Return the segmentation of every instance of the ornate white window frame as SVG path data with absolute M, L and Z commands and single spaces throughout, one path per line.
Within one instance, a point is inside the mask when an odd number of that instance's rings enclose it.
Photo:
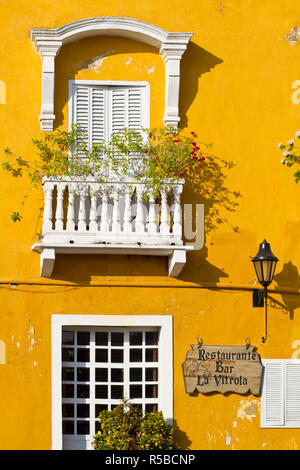
M 116 36 L 124 37 L 146 43 L 157 48 L 165 63 L 165 107 L 164 122 L 166 126 L 171 126 L 176 128 L 180 120 L 179 113 L 180 60 L 193 34 L 189 32 L 169 32 L 151 24 L 136 19 L 120 17 L 100 17 L 85 19 L 73 22 L 54 29 L 31 29 L 30 37 L 42 59 L 42 98 L 40 119 L 42 131 L 53 131 L 55 117 L 54 110 L 55 58 L 64 44 L 95 35 Z
M 159 388 L 159 407 L 163 412 L 165 418 L 172 424 L 173 418 L 173 320 L 172 315 L 80 315 L 53 314 L 51 323 L 52 349 L 52 450 L 61 450 L 63 445 L 62 428 L 62 424 L 61 371 L 62 358 L 61 353 L 62 329 L 65 326 L 118 327 L 160 327 L 160 341 L 161 349 L 159 355 L 160 359 Z

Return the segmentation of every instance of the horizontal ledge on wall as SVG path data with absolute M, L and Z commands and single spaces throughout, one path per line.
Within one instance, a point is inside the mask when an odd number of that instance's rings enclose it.
M 251 291 L 254 289 L 263 289 L 257 284 L 220 283 L 204 283 L 199 284 L 191 282 L 179 281 L 149 281 L 145 282 L 116 280 L 106 279 L 102 281 L 87 283 L 82 282 L 82 283 L 59 281 L 55 280 L 51 281 L 36 279 L 29 280 L 21 279 L 0 279 L 0 286 L 9 286 L 12 288 L 19 286 L 32 286 L 63 287 L 110 287 L 153 288 L 173 288 L 196 289 L 221 290 L 246 291 Z M 285 286 L 281 288 L 268 288 L 268 294 L 287 294 L 300 295 L 300 290 L 292 287 Z

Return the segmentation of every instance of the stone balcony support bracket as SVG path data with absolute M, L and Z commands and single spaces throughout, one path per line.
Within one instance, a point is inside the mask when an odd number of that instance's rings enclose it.
M 192 250 L 193 246 L 183 246 L 177 247 L 173 246 L 129 245 L 118 245 L 116 244 L 110 247 L 105 244 L 94 245 L 88 244 L 71 245 L 67 244 L 58 244 L 46 245 L 40 242 L 33 245 L 32 250 L 38 252 L 40 255 L 40 273 L 41 277 L 51 278 L 53 272 L 55 260 L 57 254 L 89 254 L 98 255 L 108 254 L 123 255 L 121 254 L 130 255 L 164 256 L 168 258 L 168 275 L 171 277 L 178 277 L 186 262 L 186 251 Z
M 30 37 L 42 58 L 43 63 L 42 72 L 42 97 L 40 121 L 42 131 L 53 131 L 55 116 L 54 110 L 55 58 L 64 44 L 94 35 L 119 36 L 135 40 L 149 44 L 157 48 L 165 63 L 165 107 L 164 122 L 166 126 L 177 127 L 180 120 L 178 108 L 180 77 L 180 60 L 193 34 L 189 32 L 168 32 L 156 26 L 136 19 L 121 17 L 101 17 L 97 18 L 90 18 L 73 22 L 55 29 L 31 29 Z

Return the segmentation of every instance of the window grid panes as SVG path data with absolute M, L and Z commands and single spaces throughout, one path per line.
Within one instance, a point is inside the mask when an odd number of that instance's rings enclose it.
M 154 328 L 102 328 L 66 327 L 62 332 L 62 426 L 63 434 L 72 438 L 85 439 L 98 432 L 98 415 L 101 410 L 112 410 L 125 397 L 142 408 L 143 412 L 158 411 L 159 395 L 159 330 Z

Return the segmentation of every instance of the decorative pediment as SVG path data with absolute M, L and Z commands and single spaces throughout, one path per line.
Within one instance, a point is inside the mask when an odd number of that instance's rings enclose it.
M 165 63 L 166 76 L 164 124 L 168 126 L 177 127 L 180 120 L 178 107 L 180 78 L 180 61 L 183 54 L 193 33 L 185 32 L 168 32 L 156 26 L 136 19 L 119 17 L 101 17 L 85 19 L 73 22 L 54 29 L 31 29 L 30 36 L 43 61 L 42 76 L 42 100 L 40 120 L 42 131 L 52 131 L 55 119 L 54 108 L 55 59 L 62 45 L 88 37 L 99 35 L 110 36 L 120 36 L 146 43 L 157 48 Z

